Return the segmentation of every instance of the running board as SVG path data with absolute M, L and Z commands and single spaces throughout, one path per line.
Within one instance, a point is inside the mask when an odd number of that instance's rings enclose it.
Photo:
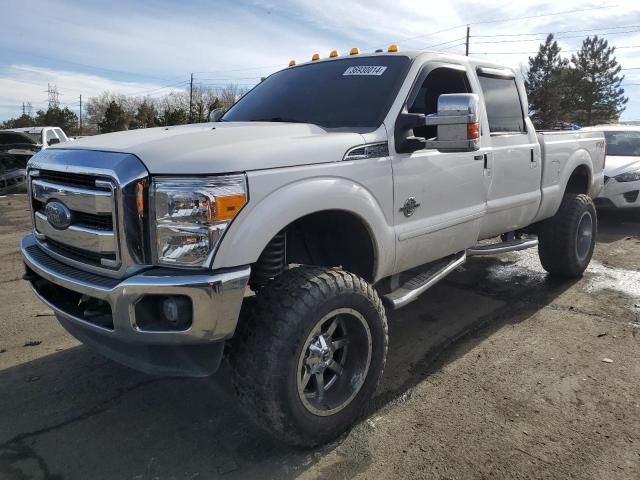
M 467 255 L 465 251 L 442 262 L 437 263 L 428 269 L 407 281 L 397 289 L 383 296 L 386 305 L 393 309 L 398 309 L 403 307 L 415 300 L 423 293 L 456 269 L 460 266 L 465 263 Z
M 480 245 L 467 249 L 466 253 L 468 257 L 474 256 L 491 255 L 504 253 L 522 250 L 538 246 L 538 238 L 528 238 L 526 239 L 521 239 L 485 245 Z

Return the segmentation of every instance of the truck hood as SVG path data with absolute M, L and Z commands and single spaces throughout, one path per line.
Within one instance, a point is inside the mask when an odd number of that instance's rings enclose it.
M 604 172 L 606 176 L 611 177 L 627 172 L 640 170 L 640 156 L 607 156 L 605 166 Z
M 54 146 L 53 149 L 78 149 L 128 153 L 136 155 L 145 165 L 151 174 L 212 174 L 341 161 L 348 148 L 364 143 L 364 137 L 358 133 L 330 131 L 310 124 L 259 122 L 217 122 L 212 123 L 144 129 L 100 135 Z

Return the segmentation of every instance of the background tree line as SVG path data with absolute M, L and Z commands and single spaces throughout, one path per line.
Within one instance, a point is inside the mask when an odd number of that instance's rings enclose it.
M 38 110 L 35 115 L 24 112 L 20 117 L 8 120 L 0 124 L 0 128 L 17 128 L 35 126 L 57 126 L 63 129 L 67 134 L 76 135 L 78 124 L 78 118 L 76 114 L 67 107 L 63 108 L 55 104 L 49 106 L 47 110 Z
M 182 92 L 174 92 L 159 98 L 128 96 L 106 92 L 97 97 L 90 98 L 86 107 L 87 125 L 102 133 L 141 128 L 207 122 L 210 113 L 217 108 L 228 109 L 247 91 L 234 85 L 230 85 L 224 88 L 218 89 L 205 88 L 198 86 L 193 87 L 190 107 L 190 96 L 188 91 Z
M 164 96 L 153 98 L 149 96 L 131 96 L 105 91 L 101 95 L 89 98 L 83 110 L 83 122 L 82 135 L 95 134 L 142 128 L 207 122 L 210 113 L 216 108 L 228 109 L 247 91 L 235 85 L 215 89 L 193 86 L 190 109 L 190 95 L 188 91 L 174 92 Z M 57 103 L 53 103 L 45 110 L 39 110 L 35 115 L 26 113 L 16 118 L 8 120 L 0 124 L 0 128 L 14 128 L 34 126 L 59 126 L 69 135 L 80 135 L 78 115 L 67 107 L 61 108 Z
M 583 126 L 617 122 L 628 100 L 621 85 L 625 75 L 621 75 L 622 68 L 615 58 L 615 47 L 609 46 L 606 40 L 597 36 L 585 38 L 580 49 L 569 59 L 561 56 L 561 49 L 551 33 L 540 47 L 536 57 L 529 57 L 528 70 L 524 75 L 529 105 L 529 112 L 535 127 L 546 129 L 558 128 L 563 124 L 575 124 Z

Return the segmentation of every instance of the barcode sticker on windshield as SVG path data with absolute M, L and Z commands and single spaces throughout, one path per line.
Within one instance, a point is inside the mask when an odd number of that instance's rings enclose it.
M 352 66 L 347 69 L 343 74 L 343 76 L 361 75 L 366 76 L 381 76 L 387 68 L 386 66 L 366 66 Z

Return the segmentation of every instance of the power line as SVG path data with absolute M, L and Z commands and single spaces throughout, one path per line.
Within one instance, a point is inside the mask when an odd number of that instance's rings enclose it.
M 489 44 L 512 43 L 537 42 L 546 40 L 546 37 L 542 38 L 527 39 L 517 40 L 502 40 L 486 41 L 482 41 L 474 42 L 474 44 Z M 640 30 L 629 30 L 631 31 L 617 32 L 611 33 L 605 32 L 600 35 L 618 35 L 632 33 L 639 33 Z M 571 36 L 563 36 L 555 37 L 554 35 L 554 40 L 559 40 L 573 38 L 583 38 L 583 35 L 573 35 Z M 472 38 L 477 38 L 476 36 L 472 36 Z
M 612 30 L 632 28 L 640 28 L 640 25 L 626 25 L 622 26 L 617 26 L 603 27 L 595 29 L 569 30 L 564 31 L 544 32 L 525 33 L 511 34 L 504 34 L 482 35 L 474 35 L 474 37 L 481 37 L 485 38 L 502 37 L 524 36 L 543 35 L 548 35 L 549 33 L 558 34 L 568 33 L 589 32 L 605 30 Z
M 420 35 L 412 37 L 408 37 L 396 40 L 394 41 L 400 41 L 404 42 L 421 38 L 430 37 L 456 29 L 465 27 L 468 25 L 476 25 L 498 23 L 527 19 L 561 15 L 563 14 L 574 13 L 596 10 L 614 7 L 610 5 L 608 6 L 603 6 L 586 8 L 545 14 L 527 16 L 515 17 L 504 19 L 498 19 L 475 22 L 466 23 L 450 27 L 428 34 Z
M 439 48 L 439 52 L 443 52 L 457 47 L 464 46 L 466 47 L 466 43 L 462 42 L 464 43 L 460 43 L 453 45 L 440 49 Z
M 278 67 L 282 67 L 282 64 L 279 64 L 275 65 L 271 65 L 251 67 L 232 69 L 212 71 L 206 71 L 192 72 L 195 74 L 213 74 L 239 71 L 254 70 Z
M 572 13 L 578 13 L 614 7 L 618 5 L 608 5 L 606 6 L 602 6 L 571 10 L 547 14 L 532 15 L 528 16 L 515 17 L 503 19 L 499 19 L 486 21 L 474 22 L 468 25 L 476 25 L 497 23 L 501 23 L 511 21 L 527 19 L 538 18 L 553 16 Z
M 519 52 L 474 52 L 475 55 L 502 55 L 523 54 L 535 54 L 539 51 L 527 51 L 525 52 L 521 51 Z M 616 49 L 640 48 L 640 45 L 631 45 L 629 46 L 615 46 Z M 575 53 L 581 50 L 564 50 L 565 52 L 570 53 Z
M 465 37 L 461 37 L 455 39 L 435 44 L 430 45 L 420 48 L 417 49 L 420 50 L 424 50 L 440 46 L 443 46 L 450 43 L 463 41 L 467 38 Z

